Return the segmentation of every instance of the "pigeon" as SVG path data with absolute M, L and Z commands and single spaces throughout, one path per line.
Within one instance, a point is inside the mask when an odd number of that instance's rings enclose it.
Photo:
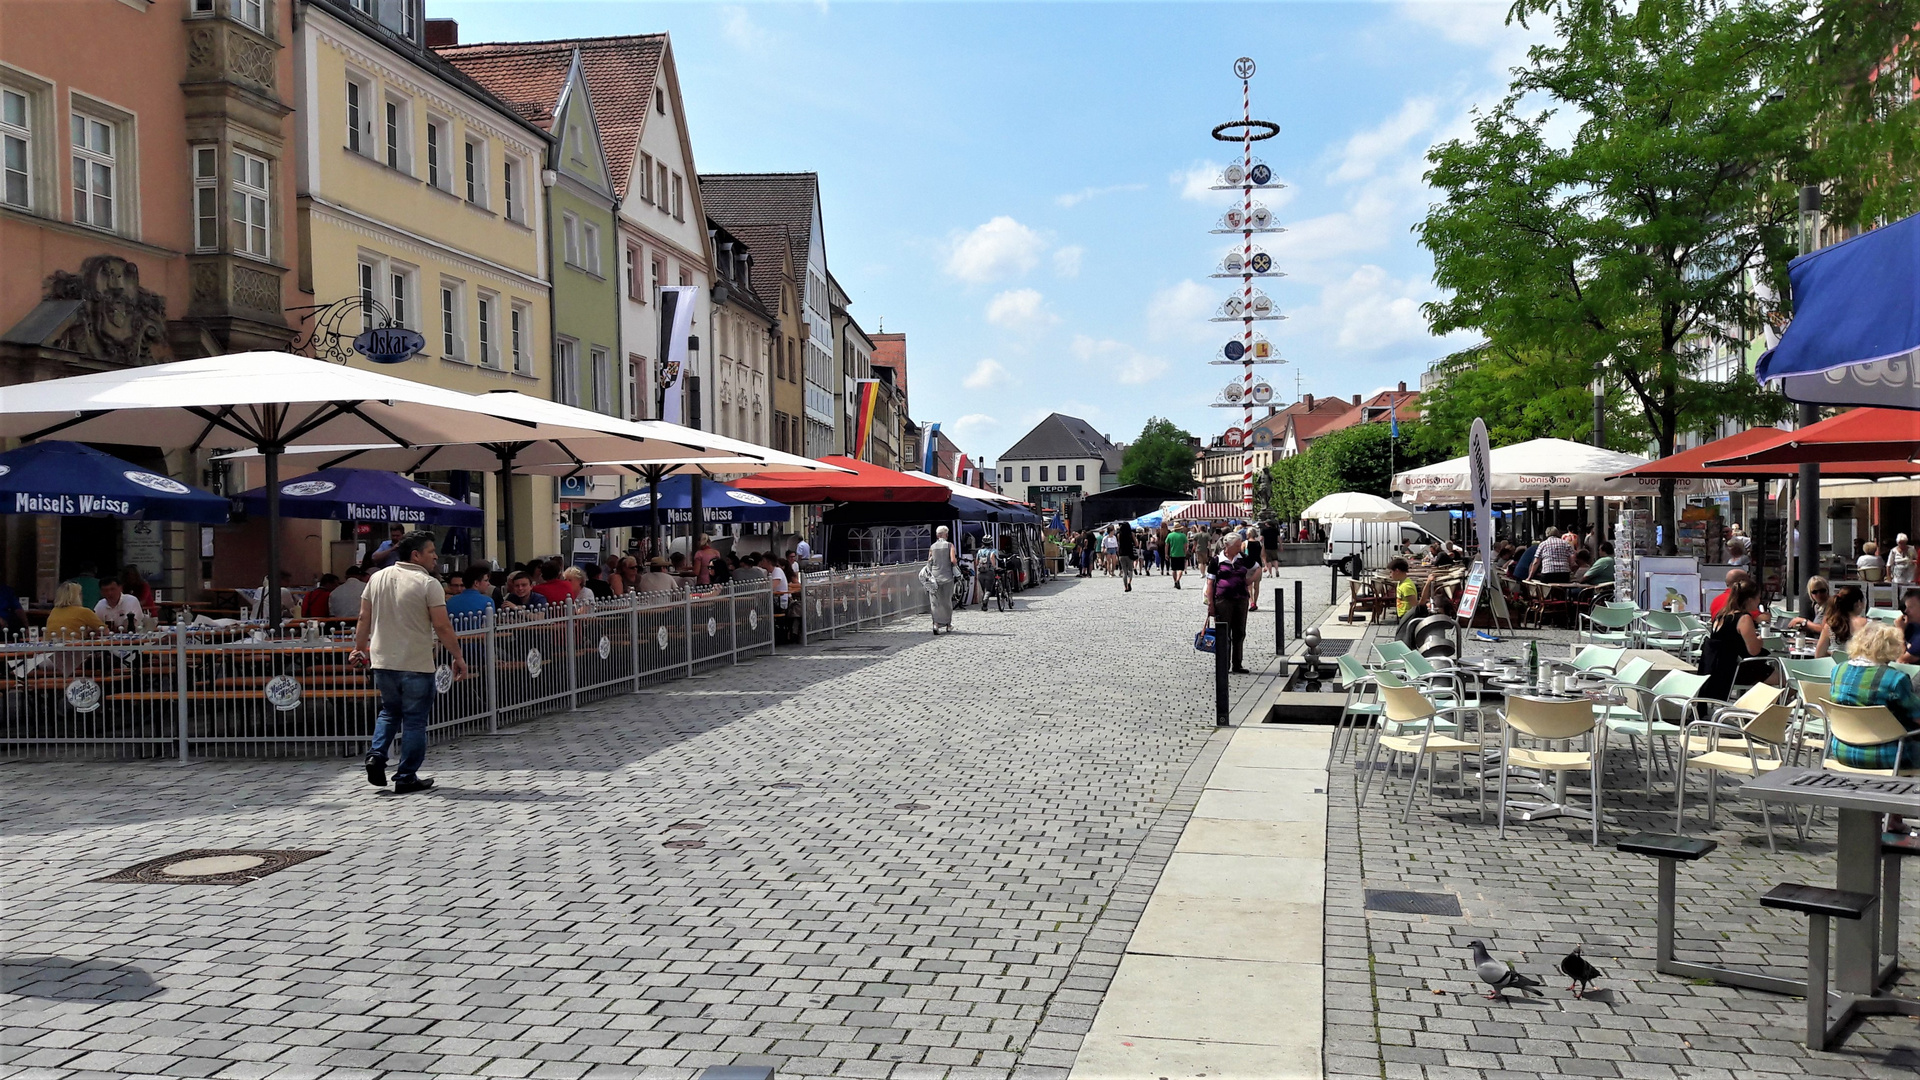
M 1560 962 L 1559 971 L 1574 981 L 1569 989 L 1575 991 L 1576 997 L 1583 997 L 1588 984 L 1601 978 L 1601 972 L 1585 959 L 1581 948 L 1577 946 Z
M 1518 972 L 1509 965 L 1490 956 L 1484 942 L 1477 940 L 1470 942 L 1473 951 L 1476 971 L 1479 978 L 1493 988 L 1493 992 L 1487 995 L 1488 999 L 1503 999 L 1505 990 L 1514 989 L 1536 996 L 1544 996 L 1544 992 L 1537 989 L 1542 983 Z

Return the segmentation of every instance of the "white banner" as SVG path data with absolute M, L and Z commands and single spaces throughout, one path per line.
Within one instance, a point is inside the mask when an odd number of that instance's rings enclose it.
M 1468 454 L 1469 470 L 1469 487 L 1473 504 L 1478 542 L 1478 559 L 1481 565 L 1491 571 L 1495 566 L 1493 555 L 1494 524 L 1492 510 L 1492 478 L 1490 441 L 1484 419 L 1476 418 L 1470 430 Z
M 687 345 L 691 330 L 693 311 L 699 290 L 694 286 L 661 286 L 660 291 L 660 366 L 659 387 L 661 395 L 660 418 L 670 423 L 684 424 L 686 413 L 684 405 L 686 378 L 693 373 L 687 370 L 689 359 Z

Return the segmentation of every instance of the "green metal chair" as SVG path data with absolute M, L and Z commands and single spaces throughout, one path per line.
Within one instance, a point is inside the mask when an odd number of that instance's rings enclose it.
M 1677 614 L 1661 611 L 1649 611 L 1642 614 L 1639 621 L 1640 643 L 1643 647 L 1655 648 L 1685 656 L 1692 654 L 1698 641 L 1705 636 L 1704 631 L 1697 631 Z
M 1902 613 L 1898 609 L 1892 608 L 1875 607 L 1869 609 L 1866 614 L 1868 619 L 1889 624 L 1896 623 Z
M 1342 655 L 1336 658 L 1339 684 L 1347 695 L 1330 746 L 1328 764 L 1330 769 L 1341 746 L 1342 732 L 1346 732 L 1346 749 L 1348 754 L 1352 753 L 1356 737 L 1356 728 L 1361 717 L 1367 717 L 1367 724 L 1371 729 L 1376 718 L 1384 714 L 1384 706 L 1378 692 L 1379 680 L 1353 656 Z
M 1630 752 L 1637 754 L 1637 742 L 1643 738 L 1646 743 L 1646 770 L 1648 795 L 1652 794 L 1655 767 L 1654 738 L 1664 738 L 1670 742 L 1681 734 L 1684 723 L 1694 711 L 1698 693 L 1708 677 L 1684 671 L 1668 671 L 1649 690 L 1634 684 L 1620 686 L 1631 704 L 1607 709 L 1601 723 L 1611 733 L 1625 735 L 1629 741 Z M 1714 706 L 1725 702 L 1709 702 Z
M 1633 638 L 1632 628 L 1639 621 L 1640 613 L 1633 608 L 1618 608 L 1607 606 L 1597 606 L 1579 616 L 1582 623 L 1579 638 L 1580 642 L 1619 647 L 1623 649 L 1631 645 Z
M 1404 668 L 1405 657 L 1415 651 L 1411 647 L 1394 640 L 1377 641 L 1371 648 L 1377 660 L 1372 666 L 1376 671 L 1381 669 L 1398 670 Z

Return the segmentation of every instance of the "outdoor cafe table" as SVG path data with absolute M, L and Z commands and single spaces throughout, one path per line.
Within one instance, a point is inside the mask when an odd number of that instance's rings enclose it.
M 1797 806 L 1833 808 L 1839 816 L 1834 889 L 1882 897 L 1882 814 L 1920 817 L 1920 779 L 1839 773 L 1811 768 L 1781 768 L 1745 783 L 1742 795 Z M 1835 981 L 1841 1007 L 1837 1013 L 1830 1012 L 1830 1026 L 1839 1027 L 1856 1015 L 1920 1015 L 1920 1001 L 1882 992 L 1878 934 L 1882 921 L 1878 910 L 1861 919 L 1838 919 L 1836 928 Z
M 1515 774 L 1533 778 L 1531 782 L 1520 786 L 1509 785 L 1509 796 L 1515 793 L 1538 795 L 1547 801 L 1537 803 L 1516 802 L 1510 797 L 1507 803 L 1508 810 L 1519 820 L 1530 822 L 1564 816 L 1592 820 L 1592 811 L 1567 805 L 1566 800 L 1570 778 L 1568 769 L 1556 770 L 1552 788 L 1541 782 L 1531 770 L 1516 770 Z M 1521 697 L 1555 703 L 1583 699 L 1597 706 L 1613 707 L 1627 704 L 1624 697 L 1605 687 L 1584 686 L 1564 693 L 1539 688 L 1533 679 L 1492 679 L 1508 700 Z M 1595 774 L 1589 780 L 1596 790 L 1601 782 L 1596 767 Z M 1557 745 L 1564 751 L 1572 740 L 1560 740 Z

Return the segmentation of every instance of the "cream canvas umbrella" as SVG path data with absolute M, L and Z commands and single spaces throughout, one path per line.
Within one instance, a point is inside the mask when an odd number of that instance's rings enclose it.
M 1404 522 L 1412 520 L 1412 514 L 1407 508 L 1383 498 L 1360 492 L 1342 492 L 1325 496 L 1301 512 L 1301 517 L 1324 522 L 1339 520 L 1349 520 L 1371 522 Z
M 452 443 L 504 443 L 602 436 L 603 430 L 540 418 L 486 399 L 380 373 L 278 352 L 252 352 L 121 369 L 6 387 L 0 395 L 0 435 L 29 441 L 56 436 L 71 440 L 128 443 L 187 450 L 252 448 L 260 451 L 265 464 L 269 537 L 267 556 L 269 610 L 276 623 L 280 614 L 278 580 L 279 460 L 289 447 L 314 444 L 376 444 L 406 448 Z
M 1657 493 L 1658 479 L 1617 475 L 1648 463 L 1646 458 L 1561 439 L 1537 439 L 1494 449 L 1489 454 L 1491 501 L 1511 501 L 1549 495 L 1568 496 L 1642 496 Z M 1462 457 L 1393 475 L 1393 488 L 1419 504 L 1470 503 L 1468 458 Z M 1717 481 L 1701 479 L 1675 481 L 1678 495 L 1717 494 L 1723 486 Z

